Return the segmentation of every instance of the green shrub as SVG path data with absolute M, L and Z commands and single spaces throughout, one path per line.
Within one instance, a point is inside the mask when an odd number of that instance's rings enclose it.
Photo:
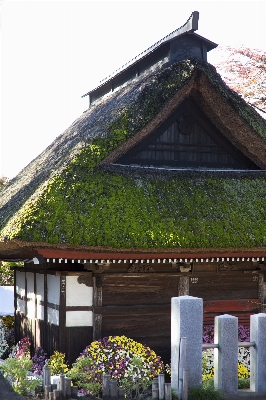
M 194 387 L 189 389 L 188 398 L 188 400 L 225 400 L 225 398 L 221 392 L 221 391 L 215 389 L 209 386 L 205 387 Z
M 33 376 L 28 373 L 32 366 L 32 361 L 25 357 L 19 358 L 7 358 L 4 362 L 0 364 L 0 368 L 3 373 L 5 378 L 7 378 L 16 392 L 23 395 L 31 395 L 34 390 L 41 384 L 41 379 L 37 378 Z
M 5 358 L 5 355 L 8 351 L 8 343 L 7 338 L 8 332 L 6 327 L 4 323 L 0 317 L 0 358 Z
M 250 388 L 250 379 L 248 378 L 238 378 L 238 389 L 243 389 Z
M 242 389 L 249 388 L 250 386 L 250 380 L 247 376 L 247 378 L 238 378 L 238 389 Z M 203 380 L 203 388 L 214 388 L 214 378 L 210 378 L 206 380 Z
M 12 330 L 10 329 L 14 328 L 14 315 L 5 315 L 7 316 L 2 316 L 1 318 L 3 321 L 7 329 L 8 330 Z
M 47 365 L 50 369 L 51 373 L 51 375 L 57 375 L 55 374 L 65 373 L 68 371 L 68 367 L 65 361 L 65 354 L 55 351 L 53 355 L 50 358 L 47 363 Z

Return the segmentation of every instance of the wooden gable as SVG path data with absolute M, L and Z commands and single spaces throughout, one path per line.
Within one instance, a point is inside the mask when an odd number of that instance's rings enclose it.
M 121 157 L 116 160 L 116 164 L 145 166 L 181 168 L 226 169 L 241 170 L 250 170 L 259 169 L 256 165 L 238 150 L 214 125 L 191 99 L 183 104 L 163 123 L 153 132 Z

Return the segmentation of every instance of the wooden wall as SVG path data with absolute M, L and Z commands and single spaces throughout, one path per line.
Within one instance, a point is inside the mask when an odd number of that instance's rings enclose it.
M 66 360 L 71 364 L 92 341 L 110 335 L 124 335 L 145 344 L 155 351 L 166 362 L 170 362 L 171 298 L 186 294 L 203 298 L 204 304 L 204 324 L 213 324 L 215 316 L 226 313 L 237 316 L 240 324 L 249 325 L 250 315 L 259 312 L 266 312 L 265 307 L 260 304 L 265 303 L 266 293 L 266 286 L 264 273 L 251 263 L 247 265 L 211 264 L 194 265 L 190 271 L 181 272 L 181 267 L 175 267 L 170 264 L 160 264 L 136 266 L 128 264 L 113 265 L 102 273 L 90 272 L 83 269 L 74 273 L 83 277 L 88 276 L 93 286 L 93 303 L 92 307 L 70 306 L 66 307 L 66 303 L 64 287 L 66 276 L 72 272 L 53 270 L 48 273 L 60 275 L 60 305 L 48 303 L 48 306 L 59 310 L 59 325 L 49 323 L 47 319 L 47 308 L 44 308 L 44 320 L 27 318 L 27 295 L 16 295 L 15 302 L 18 296 L 25 302 L 26 313 L 16 311 L 16 336 L 17 340 L 28 335 L 32 340 L 35 347 L 42 346 L 49 356 L 56 350 L 66 353 Z M 67 327 L 65 315 L 68 309 L 82 310 L 84 308 L 93 310 L 93 326 L 79 326 Z M 47 278 L 44 277 L 44 306 L 47 299 Z M 27 278 L 24 285 L 27 290 Z M 33 299 L 37 307 L 37 298 Z M 33 281 L 36 287 L 36 276 Z
M 239 324 L 249 325 L 250 315 L 260 311 L 259 286 L 258 274 L 246 273 L 242 271 L 226 271 L 218 273 L 213 271 L 208 273 L 193 273 L 180 275 L 180 273 L 167 273 L 117 274 L 105 273 L 96 277 L 95 292 L 95 320 L 94 339 L 111 335 L 125 335 L 146 344 L 160 355 L 165 362 L 170 362 L 170 332 L 171 298 L 183 294 L 187 294 L 198 297 L 202 297 L 204 301 L 204 324 L 213 324 L 215 315 L 228 313 L 239 317 Z M 185 289 L 181 282 L 185 282 Z

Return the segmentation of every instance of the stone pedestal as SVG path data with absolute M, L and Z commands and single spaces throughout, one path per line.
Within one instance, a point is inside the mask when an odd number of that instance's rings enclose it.
M 257 392 L 266 392 L 266 314 L 262 313 L 251 315 L 250 322 L 250 341 L 255 343 L 255 347 L 250 347 L 250 390 Z
M 179 381 L 178 377 L 179 363 L 179 356 L 180 340 L 182 337 L 186 337 L 187 345 L 187 349 L 186 353 L 188 374 L 188 387 L 199 386 L 202 384 L 202 341 L 203 319 L 203 299 L 190 296 L 180 296 L 171 299 L 171 381 L 172 387 L 178 394 L 178 389 Z
M 220 316 L 215 317 L 214 342 L 219 344 L 219 348 L 214 348 L 214 385 L 216 389 L 221 389 L 226 394 L 237 394 L 238 388 L 238 318 L 230 315 L 225 314 Z

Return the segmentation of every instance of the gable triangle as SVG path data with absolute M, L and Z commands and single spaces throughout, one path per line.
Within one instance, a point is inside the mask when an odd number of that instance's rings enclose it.
M 235 147 L 212 123 L 199 109 L 192 101 L 188 101 L 176 110 L 174 114 L 157 129 L 115 161 L 115 164 L 156 167 L 175 168 L 217 169 L 250 170 L 259 169 L 256 165 Z

